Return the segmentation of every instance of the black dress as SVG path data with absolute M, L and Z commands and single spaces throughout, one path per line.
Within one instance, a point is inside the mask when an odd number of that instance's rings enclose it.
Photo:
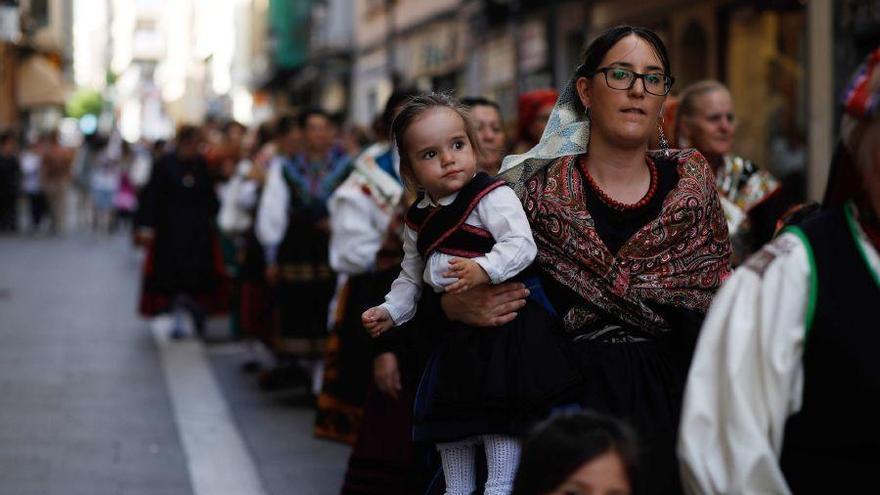
M 336 288 L 336 275 L 328 264 L 329 229 L 321 226 L 329 219 L 326 204 L 330 194 L 346 177 L 350 169 L 350 161 L 341 150 L 334 148 L 323 162 L 307 164 L 303 156 L 297 156 L 283 164 L 282 176 L 289 193 L 288 222 L 284 236 L 278 247 L 277 260 L 279 275 L 276 291 L 279 314 L 279 327 L 274 349 L 276 354 L 293 357 L 320 358 L 323 351 L 322 347 L 327 335 L 328 307 Z
M 418 317 L 419 325 L 431 333 L 434 348 L 418 387 L 414 412 L 414 438 L 421 441 L 448 442 L 484 434 L 523 434 L 535 421 L 543 418 L 554 406 L 573 402 L 580 387 L 580 376 L 567 353 L 553 308 L 549 306 L 537 278 L 528 268 L 516 278 L 529 286 L 532 294 L 514 321 L 498 328 L 478 328 L 448 320 L 438 311 L 429 311 L 429 318 Z M 465 257 L 476 257 L 489 252 L 494 244 L 490 233 L 470 227 L 463 227 L 465 219 L 483 196 L 496 187 L 504 187 L 500 181 L 479 173 L 458 195 L 453 203 L 438 210 L 411 208 L 406 223 L 418 232 L 418 246 L 424 260 L 433 252 L 423 246 L 431 246 L 438 251 Z M 422 296 L 436 301 L 437 295 L 427 286 Z
M 156 161 L 150 181 L 144 190 L 136 221 L 138 225 L 155 229 L 154 241 L 147 254 L 141 303 L 141 314 L 152 315 L 168 310 L 175 294 L 186 294 L 194 297 L 207 311 L 214 312 L 224 309 L 222 292 L 225 286 L 221 254 L 214 224 L 219 205 L 206 164 L 200 156 L 185 160 L 172 153 Z
M 690 360 L 704 315 L 678 307 L 656 307 L 674 330 L 669 332 L 651 332 L 625 324 L 613 314 L 606 314 L 588 327 L 575 331 L 570 346 L 584 378 L 579 403 L 585 408 L 611 415 L 628 423 L 636 430 L 640 452 L 640 475 L 637 481 L 637 493 L 681 493 L 675 448 L 684 385 Z M 611 253 L 616 254 L 629 238 L 659 215 L 664 199 L 677 184 L 679 177 L 675 167 L 658 166 L 658 184 L 654 195 L 648 203 L 638 209 L 621 211 L 609 207 L 585 180 L 586 205 L 595 223 L 598 234 Z M 562 315 L 583 301 L 578 294 L 549 277 L 543 277 L 542 281 L 551 300 Z

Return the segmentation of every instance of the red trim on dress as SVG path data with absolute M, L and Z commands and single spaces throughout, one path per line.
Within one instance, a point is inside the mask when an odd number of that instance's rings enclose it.
M 447 238 L 454 232 L 459 229 L 482 198 L 492 191 L 499 187 L 506 186 L 506 183 L 502 181 L 498 181 L 493 183 L 484 189 L 473 198 L 463 214 L 459 222 L 442 235 L 432 244 L 427 248 L 425 256 L 428 256 L 432 252 Z M 422 225 L 426 224 L 434 212 L 432 212 Z
M 479 227 L 470 224 L 464 223 L 460 228 L 461 230 L 486 238 L 492 238 L 492 234 L 488 231 Z
M 475 258 L 486 255 L 486 253 L 479 252 L 475 251 L 461 250 L 453 248 L 437 248 L 436 251 L 440 253 L 446 254 L 452 256 L 456 256 L 466 258 Z

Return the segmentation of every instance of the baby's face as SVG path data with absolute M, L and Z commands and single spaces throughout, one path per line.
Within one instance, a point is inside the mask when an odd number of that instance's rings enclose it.
M 427 111 L 412 124 L 406 133 L 406 147 L 415 178 L 431 197 L 436 200 L 457 192 L 472 179 L 476 171 L 476 159 L 474 150 L 466 132 L 465 123 L 461 116 L 450 108 L 438 107 Z

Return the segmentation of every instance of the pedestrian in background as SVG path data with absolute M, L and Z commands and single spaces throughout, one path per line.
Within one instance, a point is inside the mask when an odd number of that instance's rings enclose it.
M 57 130 L 52 130 L 43 137 L 40 150 L 41 156 L 41 188 L 46 196 L 49 211 L 51 232 L 55 234 L 63 233 L 67 230 L 69 192 L 73 174 L 72 160 L 73 156 L 73 151 L 64 147 L 60 144 Z
M 132 171 L 137 155 L 128 142 L 121 140 L 120 146 L 119 167 L 119 180 L 118 187 L 113 199 L 114 210 L 113 220 L 111 226 L 111 231 L 114 231 L 121 225 L 126 228 L 130 228 L 132 224 L 135 212 L 137 208 L 137 194 L 136 187 L 132 180 Z
M 821 213 L 788 230 L 745 262 L 721 288 L 707 316 L 688 380 L 678 448 L 689 493 L 862 493 L 874 490 L 880 457 L 880 376 L 876 350 L 880 347 L 876 310 L 880 296 L 880 47 L 871 52 L 850 82 L 844 95 L 841 137 Z
M 185 336 L 182 319 L 184 310 L 191 314 L 198 334 L 204 334 L 207 314 L 225 310 L 222 258 L 214 224 L 218 208 L 216 193 L 206 163 L 200 153 L 202 138 L 200 129 L 192 126 L 182 126 L 177 132 L 174 149 L 155 163 L 150 180 L 143 192 L 137 220 L 139 242 L 149 247 L 145 263 L 140 308 L 141 315 L 148 316 L 173 311 L 176 317 L 171 336 L 178 339 Z
M 469 97 L 461 99 L 462 104 L 469 108 L 471 117 L 474 122 L 481 148 L 481 154 L 478 158 L 478 167 L 491 176 L 495 176 L 500 170 L 502 161 L 507 152 L 507 139 L 505 134 L 500 106 L 495 102 L 483 97 Z
M 41 186 L 41 177 L 42 155 L 39 150 L 40 144 L 38 140 L 27 145 L 21 154 L 22 187 L 27 200 L 29 217 L 30 231 L 34 233 L 38 232 L 41 225 L 46 208 L 46 198 Z
M 279 315 L 279 334 L 274 345 L 276 354 L 304 369 L 310 375 L 313 395 L 317 395 L 321 387 L 322 359 L 328 324 L 328 308 L 336 287 L 336 277 L 329 265 L 328 254 L 330 227 L 326 203 L 331 193 L 345 178 L 350 170 L 351 159 L 336 141 L 331 120 L 323 110 L 311 109 L 300 114 L 298 121 L 278 130 L 284 137 L 280 152 L 271 165 L 260 202 L 257 219 L 257 235 L 265 251 L 268 281 L 275 285 Z
M 527 152 L 539 143 L 558 96 L 558 92 L 554 89 L 537 89 L 519 95 L 517 134 L 517 140 L 513 151 L 518 154 Z
M 15 132 L 11 130 L 0 132 L 0 232 L 13 232 L 17 230 L 18 216 L 17 206 L 21 188 L 21 166 L 19 161 L 17 140 Z
M 733 265 L 737 265 L 772 238 L 777 222 L 792 204 L 780 182 L 768 172 L 749 160 L 733 153 L 736 125 L 733 102 L 729 90 L 719 81 L 707 80 L 692 84 L 681 92 L 676 115 L 675 133 L 680 148 L 696 148 L 708 161 L 715 172 L 716 184 L 724 211 L 731 240 Z
M 400 206 L 405 196 L 399 173 L 399 159 L 389 140 L 391 120 L 400 106 L 417 93 L 413 90 L 395 91 L 390 97 L 377 130 L 380 139 L 367 147 L 355 160 L 351 173 L 333 193 L 328 201 L 331 231 L 329 250 L 330 267 L 340 275 L 335 296 L 336 310 L 332 315 L 331 330 L 325 357 L 325 379 L 319 400 L 315 431 L 318 436 L 353 443 L 358 437 L 364 404 L 373 376 L 374 362 L 373 345 L 361 326 L 360 314 L 367 308 L 379 303 L 399 270 L 400 251 Z
M 92 223 L 92 229 L 96 232 L 104 231 L 109 233 L 115 223 L 116 210 L 114 201 L 120 185 L 121 175 L 121 168 L 120 164 L 121 154 L 120 144 L 110 141 L 97 155 L 94 162 L 90 167 L 90 191 Z

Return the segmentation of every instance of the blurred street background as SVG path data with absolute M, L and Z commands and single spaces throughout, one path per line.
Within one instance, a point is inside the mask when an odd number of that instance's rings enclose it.
M 880 3 L 872 0 L 638 0 L 0 0 L 0 128 L 15 145 L 13 212 L 0 233 L 0 495 L 51 494 L 336 494 L 342 487 L 354 440 L 315 427 L 321 375 L 275 368 L 279 351 L 250 334 L 243 307 L 211 319 L 201 328 L 197 317 L 183 319 L 184 337 L 198 333 L 202 339 L 170 340 L 182 322 L 170 313 L 150 319 L 138 315 L 139 281 L 149 254 L 130 226 L 153 165 L 182 124 L 196 126 L 202 133 L 201 151 L 216 177 L 228 180 L 243 154 L 243 142 L 262 125 L 311 108 L 322 108 L 335 146 L 354 158 L 371 142 L 389 96 L 401 87 L 489 98 L 497 103 L 508 149 L 512 149 L 524 120 L 521 95 L 546 88 L 562 88 L 579 63 L 585 45 L 606 28 L 625 23 L 655 29 L 669 47 L 675 83 L 671 95 L 702 79 L 718 79 L 730 89 L 737 121 L 735 153 L 749 158 L 778 178 L 796 201 L 821 200 L 840 122 L 839 95 L 854 68 L 880 39 Z M 253 224 L 224 238 L 225 269 L 230 280 L 239 276 Z

